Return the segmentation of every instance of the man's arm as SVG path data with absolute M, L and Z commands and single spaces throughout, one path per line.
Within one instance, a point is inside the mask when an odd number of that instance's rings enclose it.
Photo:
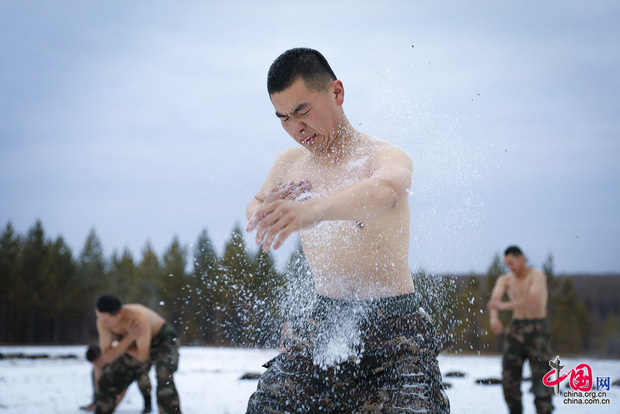
M 493 288 L 490 299 L 488 305 L 490 316 L 490 327 L 493 332 L 498 336 L 503 330 L 503 325 L 499 317 L 498 303 L 500 304 L 506 288 L 506 275 L 501 275 L 497 280 Z
M 294 148 L 289 148 L 278 155 L 265 181 L 257 193 L 248 204 L 246 211 L 246 216 L 249 221 L 263 205 L 267 204 L 276 199 L 280 198 L 285 199 L 286 195 L 278 192 L 279 188 L 287 184 L 281 184 L 286 181 L 286 169 L 298 154 L 298 149 Z
M 377 157 L 373 174 L 368 178 L 357 183 L 339 192 L 323 197 L 300 202 L 292 202 L 288 200 L 277 200 L 264 205 L 256 210 L 248 225 L 247 231 L 257 230 L 256 243 L 263 244 L 263 250 L 268 251 L 272 244 L 274 249 L 279 248 L 290 234 L 322 221 L 335 220 L 343 220 L 364 221 L 376 218 L 388 213 L 408 194 L 411 184 L 412 163 L 409 157 L 404 151 L 391 146 L 381 150 Z
M 99 338 L 99 343 L 102 358 L 108 363 L 112 362 L 118 358 L 129 349 L 135 339 L 131 334 L 126 335 L 120 340 L 116 346 L 112 346 L 114 339 L 111 331 L 101 322 L 97 321 L 97 327 Z M 137 327 L 134 329 L 141 329 L 141 327 Z
M 128 348 L 127 353 L 138 360 L 143 362 L 148 360 L 150 355 L 151 331 L 152 331 L 146 316 L 139 314 L 138 318 L 133 321 L 129 329 L 130 334 L 127 336 L 133 336 L 136 346 Z

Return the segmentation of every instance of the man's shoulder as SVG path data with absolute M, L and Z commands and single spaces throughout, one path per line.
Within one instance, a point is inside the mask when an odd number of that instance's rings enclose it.
M 376 151 L 392 151 L 405 152 L 396 145 L 390 142 L 380 138 L 375 137 L 370 135 L 364 134 L 364 139 L 365 145 L 371 147 Z
M 144 305 L 136 303 L 133 303 L 129 304 L 125 304 L 124 306 L 128 309 L 134 314 L 141 316 L 147 315 L 152 313 L 156 313 L 154 310 Z
M 531 274 L 533 278 L 542 279 L 546 279 L 546 275 L 542 270 L 534 268 L 530 268 L 530 274 Z
M 400 159 L 404 161 L 410 162 L 411 158 L 408 153 L 396 145 L 384 140 L 372 137 L 371 136 L 369 142 L 372 149 L 372 153 L 379 159 L 388 159 L 393 160 Z
M 296 161 L 306 157 L 308 152 L 305 148 L 301 147 L 291 147 L 286 149 L 279 153 L 276 159 L 276 163 L 280 163 L 280 164 L 284 163 L 289 164 Z
M 504 284 L 509 282 L 510 280 L 514 278 L 514 274 L 511 272 L 506 273 L 502 274 L 497 278 L 496 283 L 500 283 Z

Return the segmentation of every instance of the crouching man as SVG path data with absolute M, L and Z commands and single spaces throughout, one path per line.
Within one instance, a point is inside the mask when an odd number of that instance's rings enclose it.
M 96 304 L 97 328 L 102 356 L 107 363 L 100 378 L 96 398 L 96 414 L 112 413 L 115 407 L 116 397 L 133 382 L 150 369 L 151 365 L 155 366 L 157 382 L 157 400 L 160 413 L 180 413 L 180 403 L 173 376 L 178 367 L 179 352 L 176 332 L 166 320 L 153 310 L 139 304 L 122 304 L 119 298 L 113 295 L 105 294 L 98 299 Z

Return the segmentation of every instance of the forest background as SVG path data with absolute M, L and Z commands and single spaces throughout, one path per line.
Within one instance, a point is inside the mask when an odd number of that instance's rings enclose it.
M 312 284 L 312 276 L 300 247 L 292 253 L 284 269 L 278 271 L 271 253 L 251 252 L 246 246 L 239 225 L 234 227 L 221 255 L 217 254 L 206 229 L 202 230 L 191 251 L 175 237 L 160 258 L 147 241 L 137 262 L 128 249 L 105 257 L 101 243 L 93 228 L 77 258 L 60 235 L 54 240 L 47 237 L 41 221 L 36 221 L 25 235 L 17 234 L 9 221 L 0 238 L 0 344 L 76 344 L 97 343 L 94 310 L 95 299 L 102 293 L 115 293 L 126 303 L 141 303 L 156 310 L 177 328 L 183 345 L 199 345 L 257 347 L 278 347 L 285 319 L 308 303 Z M 620 288 L 620 275 L 554 275 L 552 253 L 540 267 L 546 273 L 549 292 L 549 318 L 552 348 L 560 355 L 620 356 L 620 302 L 616 299 Z M 486 274 L 436 275 L 420 270 L 412 274 L 425 308 L 435 319 L 443 340 L 445 352 L 480 353 L 496 353 L 501 351 L 501 338 L 490 333 L 486 304 L 495 281 L 505 270 L 501 256 L 494 254 Z M 502 312 L 503 323 L 510 321 L 510 314 Z

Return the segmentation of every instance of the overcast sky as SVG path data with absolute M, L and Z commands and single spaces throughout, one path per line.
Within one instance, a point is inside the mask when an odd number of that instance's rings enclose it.
M 438 272 L 486 271 L 494 255 L 510 244 L 520 244 L 532 265 L 539 267 L 552 252 L 557 272 L 620 272 L 619 168 L 620 142 L 620 2 L 610 1 L 443 2 L 431 1 L 94 1 L 0 0 L 0 224 L 3 230 L 9 221 L 23 235 L 40 218 L 49 238 L 64 237 L 77 257 L 91 228 L 99 234 L 106 256 L 129 247 L 138 261 L 148 240 L 160 255 L 176 237 L 190 248 L 204 228 L 221 251 L 235 224 L 245 227 L 245 207 L 262 183 L 278 152 L 296 143 L 282 130 L 266 93 L 266 73 L 271 62 L 286 49 L 303 45 L 322 51 L 345 86 L 345 113 L 358 129 L 397 144 L 411 155 L 413 162 L 410 268 Z M 276 256 L 282 262 L 296 242 L 291 239 Z

